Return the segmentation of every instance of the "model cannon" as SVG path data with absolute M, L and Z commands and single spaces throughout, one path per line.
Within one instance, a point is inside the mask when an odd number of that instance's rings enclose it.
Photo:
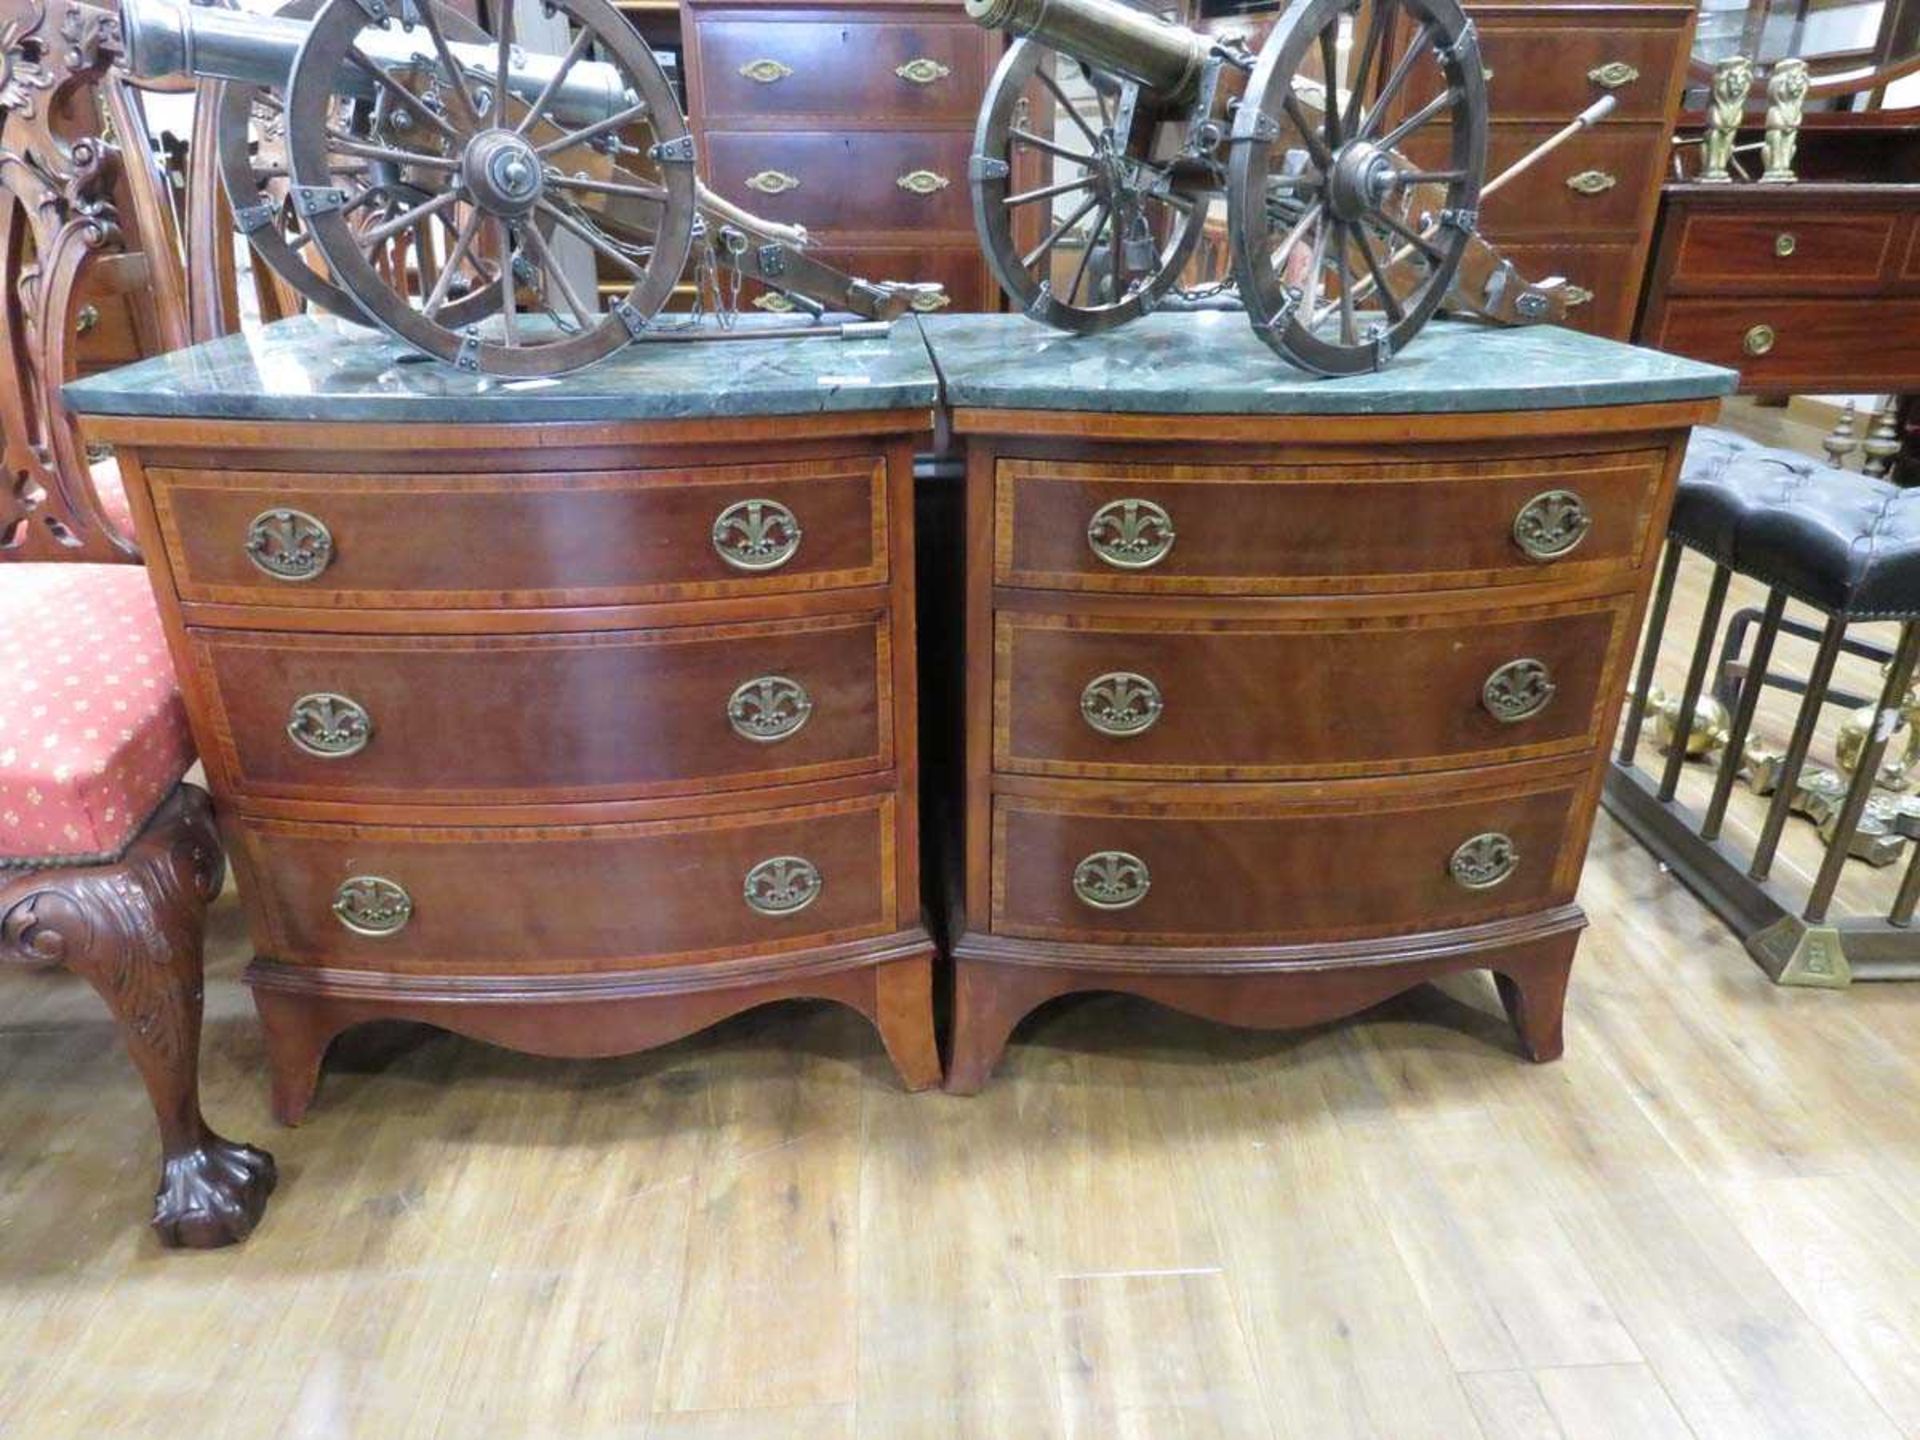
M 833 310 L 882 321 L 936 298 L 939 287 L 860 281 L 810 257 L 805 230 L 760 219 L 707 190 L 696 175 L 694 143 L 676 97 L 649 48 L 607 0 L 545 0 L 552 55 L 532 55 L 516 42 L 510 4 L 494 37 L 432 0 L 293 0 L 272 17 L 156 0 L 122 0 L 123 62 L 136 77 L 219 79 L 217 153 L 236 223 L 270 267 L 310 303 L 353 320 L 370 319 L 426 352 L 470 370 L 520 377 L 558 374 L 594 362 L 642 336 L 690 333 L 654 319 L 694 257 L 706 290 L 752 278 L 786 294 L 815 316 Z M 575 242 L 619 272 L 627 286 L 606 309 L 579 288 L 561 251 Z
M 1259 336 L 1289 362 L 1328 375 L 1380 368 L 1442 307 L 1512 323 L 1561 319 L 1567 305 L 1561 280 L 1529 284 L 1477 234 L 1480 199 L 1613 107 L 1605 99 L 1496 180 L 1483 186 L 1487 128 L 1486 82 L 1474 29 L 1454 0 L 1372 0 L 1359 26 L 1360 0 L 1292 0 L 1256 56 L 1239 36 L 1207 36 L 1112 0 L 965 0 L 976 22 L 1018 35 L 992 79 L 980 113 L 970 171 L 977 230 L 1004 290 L 1030 316 L 1066 330 L 1097 331 L 1159 306 L 1228 298 L 1235 288 Z M 1233 279 L 1200 292 L 1181 287 L 1210 215 L 1223 197 Z M 1341 84 L 1342 30 L 1354 24 L 1354 66 Z

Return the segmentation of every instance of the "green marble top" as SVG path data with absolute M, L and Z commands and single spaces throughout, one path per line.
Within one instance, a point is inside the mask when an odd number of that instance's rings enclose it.
M 1703 398 L 1732 393 L 1735 372 L 1547 326 L 1509 329 L 1436 319 L 1384 371 L 1340 379 L 1317 378 L 1287 365 L 1256 340 L 1243 314 L 1161 312 L 1097 336 L 1067 335 L 1014 315 L 929 316 L 898 321 L 886 336 L 638 343 L 597 365 L 564 377 L 514 381 L 472 374 L 418 356 L 383 334 L 327 317 L 298 318 L 70 383 L 65 396 L 77 413 L 263 420 L 493 422 L 639 420 L 786 415 L 935 406 L 1181 414 L 1388 414 L 1538 409 Z M 779 317 L 744 317 L 743 328 L 782 323 Z
M 1737 372 L 1552 326 L 1504 328 L 1440 318 L 1428 323 L 1410 345 L 1381 371 L 1330 380 L 1291 367 L 1259 341 L 1243 313 L 1162 311 L 1097 335 L 1070 335 L 1014 315 L 962 315 L 921 317 L 941 375 L 944 403 L 952 407 L 1181 414 L 1340 414 L 1447 413 L 1625 404 L 1716 397 L 1733 393 Z
M 63 392 L 71 409 L 84 414 L 268 420 L 490 422 L 645 420 L 811 414 L 834 411 L 930 408 L 937 402 L 937 377 L 911 317 L 875 339 L 807 338 L 638 343 L 589 368 L 553 379 L 509 380 L 479 375 L 424 358 L 383 333 L 322 316 L 296 318 L 69 383 Z M 742 317 L 743 330 L 778 323 L 781 317 Z

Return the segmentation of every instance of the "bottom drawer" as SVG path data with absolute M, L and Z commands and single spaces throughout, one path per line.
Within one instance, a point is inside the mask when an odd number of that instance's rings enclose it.
M 1382 797 L 1377 786 L 1329 786 L 1304 799 L 1233 798 L 1223 785 L 1133 799 L 1122 786 L 1084 800 L 996 797 L 993 839 L 993 929 L 1003 935 L 1029 938 L 1180 945 L 1277 943 L 1442 929 L 1528 911 L 1569 898 L 1573 881 L 1556 879 L 1569 846 L 1577 842 L 1584 775 L 1563 773 L 1555 779 L 1468 794 L 1462 782 Z
M 1559 274 L 1574 292 L 1564 322 L 1567 327 L 1603 337 L 1623 340 L 1630 339 L 1641 287 L 1641 271 L 1635 263 L 1635 247 L 1624 245 L 1569 245 L 1507 244 L 1496 237 L 1496 244 L 1530 282 Z
M 895 923 L 893 797 L 878 795 L 823 804 L 672 821 L 561 827 L 423 828 L 241 819 L 235 836 L 269 958 L 357 969 L 513 973 L 639 968 L 656 963 L 774 952 L 888 933 Z
M 1743 297 L 1734 299 L 1669 299 L 1661 309 L 1654 332 L 1642 337 L 1642 343 L 1741 371 L 1741 390 L 1751 392 L 1792 387 L 1852 391 L 1877 387 L 1901 388 L 1920 370 L 1920 299 Z

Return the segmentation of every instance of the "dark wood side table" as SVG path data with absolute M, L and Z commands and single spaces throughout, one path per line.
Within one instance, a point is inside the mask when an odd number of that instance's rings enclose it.
M 660 1043 L 762 1001 L 809 995 L 845 1002 L 873 1019 L 907 1085 L 934 1083 L 929 941 L 920 908 L 912 458 L 929 433 L 935 376 L 911 320 L 882 340 L 643 345 L 574 378 L 509 385 L 403 359 L 389 342 L 333 321 L 299 319 L 76 384 L 67 391 L 93 436 L 116 444 L 258 953 L 248 973 L 268 1035 L 277 1116 L 295 1123 L 308 1106 L 328 1042 L 344 1027 L 375 1018 L 413 1018 L 521 1050 L 572 1056 L 620 1053 Z
M 1122 990 L 1235 1024 L 1284 1027 L 1340 1017 L 1452 970 L 1490 968 L 1531 1058 L 1558 1055 L 1565 984 L 1583 916 L 1574 898 L 1612 734 L 1685 439 L 1735 382 L 1730 372 L 1565 331 L 1500 331 L 1436 322 L 1383 374 L 1318 381 L 1279 366 L 1237 315 L 1160 315 L 1102 336 L 1065 338 L 1016 317 L 941 317 L 925 321 L 967 465 L 962 841 L 952 854 L 957 982 L 949 1087 L 966 1093 L 982 1085 L 1018 1019 L 1049 997 L 1075 990 Z

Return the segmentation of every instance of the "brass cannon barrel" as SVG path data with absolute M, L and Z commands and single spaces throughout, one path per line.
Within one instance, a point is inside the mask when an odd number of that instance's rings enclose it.
M 983 27 L 1034 37 L 1056 50 L 1139 82 L 1162 98 L 1175 103 L 1193 99 L 1213 44 L 1208 38 L 1186 28 L 1135 9 L 1117 0 L 964 0 L 968 16 Z

